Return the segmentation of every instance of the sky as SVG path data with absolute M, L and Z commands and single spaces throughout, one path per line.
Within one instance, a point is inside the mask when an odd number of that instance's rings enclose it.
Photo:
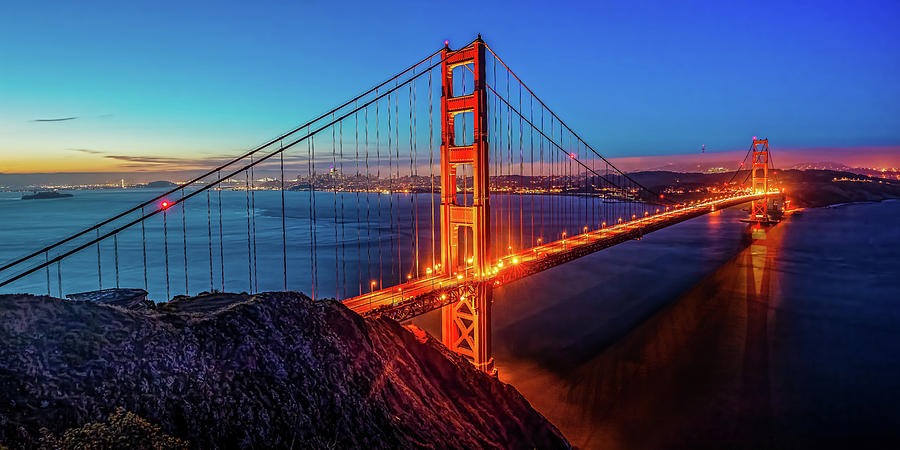
M 862 156 L 872 151 L 900 156 L 900 3 L 895 1 L 711 2 L 480 2 L 451 6 L 438 2 L 311 1 L 307 2 L 228 1 L 212 2 L 57 2 L 5 2 L 0 20 L 0 173 L 137 171 L 200 168 L 253 147 L 355 95 L 441 47 L 445 39 L 462 46 L 479 33 L 544 101 L 605 156 L 619 158 L 696 154 L 703 143 L 708 154 L 747 148 L 752 135 L 769 137 L 773 151 L 806 151 L 813 158 L 818 148 L 841 149 L 837 154 Z

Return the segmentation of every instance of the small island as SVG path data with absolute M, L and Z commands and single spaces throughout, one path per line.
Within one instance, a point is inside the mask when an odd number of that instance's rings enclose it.
M 43 199 L 49 199 L 64 198 L 73 197 L 72 194 L 56 192 L 57 191 L 47 191 L 45 192 L 36 192 L 32 194 L 25 194 L 22 196 L 22 200 Z
M 177 184 L 170 181 L 153 181 L 151 182 L 142 184 L 138 184 L 134 187 L 143 188 L 173 188 L 178 186 Z

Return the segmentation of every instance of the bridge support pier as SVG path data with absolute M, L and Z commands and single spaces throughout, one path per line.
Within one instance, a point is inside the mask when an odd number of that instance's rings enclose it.
M 447 347 L 469 359 L 477 368 L 491 374 L 494 370 L 491 354 L 491 315 L 492 287 L 486 283 L 482 283 L 477 286 L 474 293 L 463 297 L 442 309 L 442 340 Z
M 442 341 L 448 348 L 466 357 L 479 369 L 489 373 L 493 373 L 493 360 L 491 356 L 491 287 L 479 280 L 490 268 L 490 212 L 487 132 L 487 93 L 485 85 L 485 44 L 479 37 L 472 45 L 453 51 L 447 46 L 442 50 L 441 145 L 441 268 L 443 273 L 471 283 L 475 287 L 442 309 Z M 472 181 L 471 204 L 467 190 L 462 191 L 462 205 L 458 195 L 457 168 L 469 164 L 472 169 Z M 474 87 L 471 93 L 454 94 L 454 68 L 463 73 L 471 72 Z M 461 142 L 457 142 L 456 119 L 467 120 L 470 114 L 472 118 L 472 136 L 460 136 Z M 464 245 L 459 244 L 462 230 Z

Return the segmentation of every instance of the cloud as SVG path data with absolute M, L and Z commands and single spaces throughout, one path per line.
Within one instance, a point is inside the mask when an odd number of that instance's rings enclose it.
M 165 167 L 168 169 L 191 170 L 204 169 L 211 168 L 219 164 L 223 161 L 223 157 L 190 158 L 168 157 L 140 155 L 103 154 L 104 158 L 123 162 L 119 167 L 131 169 L 144 169 Z
M 78 119 L 77 115 L 72 117 L 57 118 L 41 119 L 33 119 L 32 122 L 57 122 L 73 120 Z
M 103 154 L 104 152 L 96 150 L 84 148 L 69 148 L 68 150 L 85 153 L 90 154 Z

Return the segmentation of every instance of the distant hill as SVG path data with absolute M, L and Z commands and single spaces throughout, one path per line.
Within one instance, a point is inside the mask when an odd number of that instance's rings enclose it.
M 775 186 L 783 187 L 796 207 L 819 207 L 833 204 L 864 201 L 877 201 L 892 198 L 900 198 L 900 181 L 865 175 L 850 171 L 789 169 L 770 171 L 771 181 Z M 705 173 L 686 173 L 666 171 L 631 172 L 629 176 L 653 191 L 664 191 L 668 188 L 678 188 L 693 189 L 715 185 L 721 185 L 732 180 L 742 184 L 751 173 L 746 170 L 738 173 L 733 172 L 709 174 Z
M 148 183 L 136 185 L 136 187 L 145 188 L 170 188 L 177 187 L 177 184 L 169 181 L 153 181 Z

